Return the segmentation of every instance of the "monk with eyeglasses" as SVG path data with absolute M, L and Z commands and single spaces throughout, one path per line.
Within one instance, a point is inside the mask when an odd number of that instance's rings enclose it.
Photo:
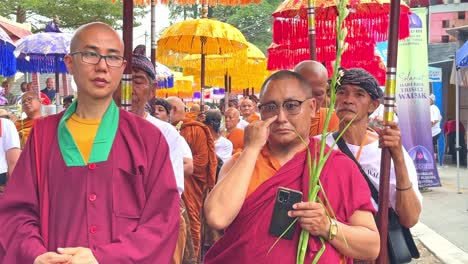
M 326 248 L 320 259 L 320 263 L 351 263 L 354 258 L 368 260 L 374 260 L 379 252 L 379 236 L 373 216 L 374 209 L 370 200 L 370 192 L 356 165 L 342 153 L 332 150 L 329 158 L 325 165 L 320 178 L 323 190 L 318 193 L 323 202 L 325 192 L 336 217 L 324 208 L 321 203 L 307 201 L 309 182 L 309 175 L 306 149 L 310 149 L 313 160 L 318 150 L 317 139 L 309 138 L 310 120 L 315 114 L 315 101 L 305 79 L 297 73 L 283 70 L 274 74 L 267 79 L 261 88 L 259 109 L 261 120 L 249 124 L 245 129 L 244 150 L 225 163 L 220 172 L 219 180 L 205 202 L 205 212 L 207 221 L 213 228 L 226 230 L 224 236 L 214 244 L 205 257 L 205 264 L 218 263 L 228 264 L 241 263 L 296 263 L 297 248 L 300 231 L 305 230 L 311 234 L 304 263 L 311 263 L 321 246 L 320 236 L 326 241 Z M 303 202 L 295 203 L 292 210 L 288 211 L 288 217 L 297 218 L 295 231 L 292 240 L 282 239 L 273 246 L 278 238 L 268 232 L 279 186 L 304 193 Z
M 168 145 L 160 130 L 150 123 L 135 115 L 117 107 L 112 97 L 120 82 L 126 63 L 123 54 L 123 42 L 115 30 L 103 23 L 92 23 L 79 27 L 70 43 L 71 53 L 65 56 L 64 62 L 77 84 L 78 97 L 65 111 L 36 122 L 0 203 L 0 263 L 32 263 L 36 264 L 51 263 L 69 264 L 82 263 L 140 263 L 144 264 L 169 263 L 172 258 L 178 234 L 180 200 L 170 159 Z

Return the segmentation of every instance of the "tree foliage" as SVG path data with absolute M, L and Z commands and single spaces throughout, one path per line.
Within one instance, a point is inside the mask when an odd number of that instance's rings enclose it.
M 272 23 L 273 21 L 271 15 L 279 4 L 281 3 L 281 0 L 265 0 L 258 4 L 253 4 L 246 6 L 218 6 L 210 8 L 208 15 L 219 20 L 220 21 L 228 23 L 239 29 L 249 41 L 258 47 L 265 53 L 267 48 L 272 41 Z M 186 6 L 177 6 L 175 5 L 170 7 L 170 17 L 172 21 L 183 19 L 199 18 L 201 13 L 199 5 L 184 7 Z
M 121 28 L 122 24 L 122 15 L 123 5 L 121 0 L 114 3 L 110 0 L 7 0 L 0 3 L 0 15 L 16 21 L 20 23 L 26 22 L 31 23 L 34 32 L 41 31 L 47 23 L 57 16 L 60 20 L 59 27 L 63 29 L 74 29 L 84 24 L 98 21 L 106 23 L 115 28 Z M 146 12 L 140 7 L 135 7 L 134 12 L 135 14 L 134 18 L 143 16 Z

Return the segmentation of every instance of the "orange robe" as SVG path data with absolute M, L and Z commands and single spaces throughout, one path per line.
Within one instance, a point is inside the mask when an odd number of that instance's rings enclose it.
M 320 110 L 318 113 L 317 112 L 315 117 L 311 119 L 310 136 L 315 136 L 321 134 L 323 129 L 324 129 L 324 125 L 327 113 L 328 113 L 328 108 L 320 108 Z M 339 127 L 339 120 L 334 111 L 331 116 L 328 128 L 328 132 L 333 132 L 338 131 Z
M 192 176 L 185 178 L 184 184 L 185 188 L 182 196 L 187 208 L 190 224 L 190 228 L 194 246 L 195 256 L 198 256 L 201 243 L 201 217 L 202 207 L 204 200 L 204 196 L 206 192 L 214 187 L 216 179 L 217 158 L 216 158 L 214 141 L 208 127 L 199 122 L 187 118 L 184 119 L 179 133 L 184 137 L 191 149 L 193 156 L 193 164 L 194 168 Z
M 243 150 L 244 144 L 244 132 L 242 129 L 238 128 L 234 128 L 230 133 L 226 135 L 226 137 L 229 141 L 230 140 L 233 145 L 233 153 L 231 154 L 234 154 Z
M 256 113 L 254 113 L 251 115 L 246 119 L 245 120 L 249 123 L 251 123 L 255 121 L 260 120 L 260 116 Z
M 18 132 L 20 139 L 21 149 L 26 144 L 27 140 L 28 139 L 32 128 L 34 124 L 34 119 L 27 118 L 22 120 L 17 120 L 15 123 L 16 128 Z
M 196 121 L 198 117 L 198 113 L 194 112 L 189 112 L 187 113 L 186 114 L 186 118 L 193 120 L 194 120 Z

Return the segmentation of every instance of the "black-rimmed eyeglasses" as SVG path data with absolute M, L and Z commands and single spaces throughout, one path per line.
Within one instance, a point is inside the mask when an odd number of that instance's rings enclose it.
M 85 51 L 76 51 L 69 54 L 72 55 L 80 54 L 83 62 L 88 64 L 97 65 L 102 60 L 100 59 L 104 59 L 106 63 L 109 67 L 120 67 L 124 64 L 125 58 L 121 56 L 115 55 L 102 55 L 95 52 Z
M 301 101 L 299 100 L 287 100 L 283 102 L 280 106 L 274 102 L 267 103 L 258 105 L 258 107 L 259 111 L 262 116 L 267 118 L 275 115 L 279 115 L 280 107 L 282 107 L 288 115 L 296 115 L 300 113 L 301 111 L 301 107 L 304 102 L 310 99 L 311 98 L 307 98 L 307 99 Z

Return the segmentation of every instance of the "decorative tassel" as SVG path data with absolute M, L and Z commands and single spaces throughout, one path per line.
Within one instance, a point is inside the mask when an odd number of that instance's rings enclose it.
M 8 43 L 4 42 L 0 40 L 0 75 L 6 77 L 10 77 L 15 75 L 16 71 L 16 59 L 14 55 L 14 51 L 15 47 L 12 45 Z

